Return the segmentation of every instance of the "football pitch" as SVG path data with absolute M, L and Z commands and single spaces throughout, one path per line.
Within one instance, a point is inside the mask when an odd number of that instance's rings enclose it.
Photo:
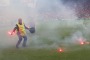
M 62 53 L 58 52 L 57 51 L 57 50 L 52 49 L 52 50 L 38 49 L 40 50 L 34 49 L 36 50 L 30 49 L 7 49 L 2 51 L 0 56 L 0 60 L 89 60 L 90 58 L 90 49 L 84 49 L 83 47 L 83 49 L 75 51 L 63 52 Z
M 65 24 L 65 21 L 61 21 L 59 22 L 50 22 L 46 24 L 46 22 L 45 22 L 38 26 L 37 30 L 35 35 L 30 35 L 30 33 L 27 33 L 28 36 L 30 40 L 28 43 L 29 43 L 29 46 L 26 48 L 21 48 L 20 46 L 20 49 L 15 49 L 17 48 L 11 47 L 3 48 L 3 46 L 1 47 L 0 52 L 0 60 L 90 60 L 90 38 L 89 35 L 90 37 L 89 26 L 90 26 L 89 23 L 90 25 L 89 21 L 76 21 L 76 22 L 74 21 L 75 24 L 73 24 L 73 20 L 71 23 L 71 21 L 67 23 L 67 21 Z M 78 41 L 79 38 L 85 39 L 87 40 L 84 40 L 89 42 L 88 44 L 80 44 L 80 41 Z M 64 50 L 60 52 L 59 48 L 61 48 Z M 16 40 L 10 40 L 12 42 Z M 7 45 L 7 43 L 11 44 L 11 43 L 7 42 L 6 44 Z M 14 44 L 11 45 L 15 46 L 15 42 Z M 12 38 L 14 37 L 10 38 L 10 39 L 14 39 Z M 14 38 L 16 38 L 15 36 Z

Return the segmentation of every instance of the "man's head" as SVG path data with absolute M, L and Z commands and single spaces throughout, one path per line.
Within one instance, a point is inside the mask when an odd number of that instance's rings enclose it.
M 20 24 L 22 24 L 22 19 L 20 17 L 18 20 L 19 25 Z

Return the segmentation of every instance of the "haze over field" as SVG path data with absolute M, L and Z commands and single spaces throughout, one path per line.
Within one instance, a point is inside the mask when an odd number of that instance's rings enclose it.
M 1 33 L 0 36 L 0 48 L 6 48 L 10 47 L 15 46 L 15 43 L 16 45 L 18 39 L 16 35 L 14 36 L 9 36 L 7 32 L 11 30 L 15 27 L 15 25 L 17 22 L 18 18 L 22 18 L 26 25 L 29 26 L 34 26 L 35 24 L 36 29 L 36 33 L 34 34 L 30 34 L 29 30 L 28 32 L 27 30 L 28 40 L 28 46 L 34 48 L 32 47 L 37 48 L 57 48 L 63 46 L 67 47 L 70 46 L 74 45 L 79 44 L 78 39 L 83 38 L 81 39 L 87 40 L 90 38 L 85 36 L 88 35 L 89 35 L 89 26 L 90 24 L 88 23 L 86 23 L 87 25 L 84 24 L 85 21 L 84 20 L 80 20 L 77 14 L 75 7 L 71 6 L 72 5 L 73 5 L 71 1 L 69 5 L 68 2 L 60 0 L 51 0 L 53 1 L 49 0 L 0 0 L 0 28 L 1 26 L 0 33 Z M 68 3 L 66 4 L 63 3 Z M 69 45 L 70 44 L 72 45 Z

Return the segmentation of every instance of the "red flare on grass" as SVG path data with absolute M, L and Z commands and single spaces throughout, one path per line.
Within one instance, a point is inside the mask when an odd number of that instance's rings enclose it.
M 64 52 L 64 51 L 61 47 L 60 49 L 59 47 L 58 52 Z
M 85 39 L 83 38 L 79 38 L 78 40 L 81 45 L 84 45 L 85 43 Z
M 86 44 L 82 41 L 79 43 L 82 45 Z

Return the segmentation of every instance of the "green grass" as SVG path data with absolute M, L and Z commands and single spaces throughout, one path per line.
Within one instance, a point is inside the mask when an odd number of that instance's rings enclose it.
M 64 53 L 56 52 L 58 51 L 54 49 L 50 50 L 44 49 L 46 50 L 42 49 L 37 49 L 39 50 L 35 49 L 37 50 L 29 49 L 5 49 L 7 50 L 3 50 L 0 56 L 0 60 L 89 60 L 90 58 L 90 49 L 83 49 L 75 51 L 71 51 L 63 52 Z

